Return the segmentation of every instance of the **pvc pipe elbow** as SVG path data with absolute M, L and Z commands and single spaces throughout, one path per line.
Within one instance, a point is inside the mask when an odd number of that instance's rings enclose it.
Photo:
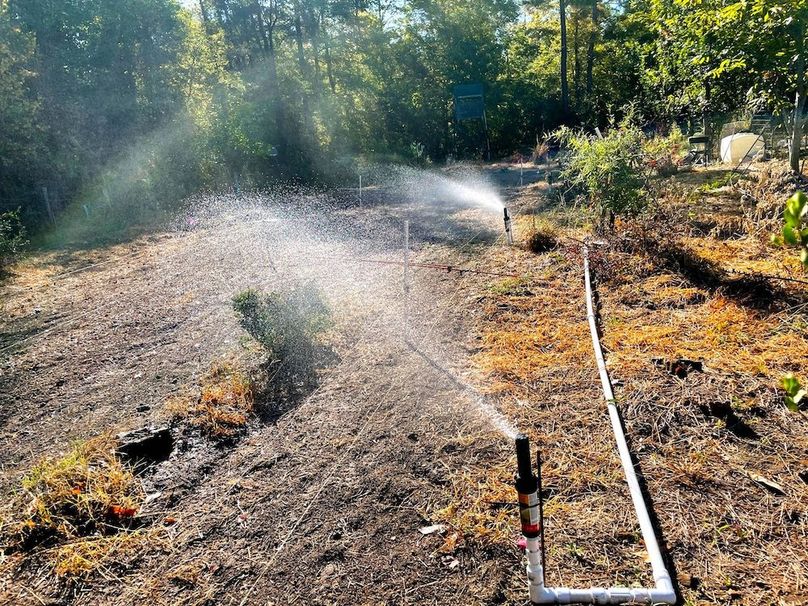
M 561 587 L 546 587 L 540 584 L 530 584 L 530 601 L 535 604 L 598 604 L 605 605 L 630 603 L 661 604 L 676 604 L 676 595 L 669 583 L 667 587 L 643 588 L 614 587 L 610 588 L 593 587 L 585 589 L 576 589 Z
M 656 579 L 656 588 L 653 590 L 655 597 L 654 603 L 676 604 L 677 600 L 677 596 L 670 578 L 667 574 Z

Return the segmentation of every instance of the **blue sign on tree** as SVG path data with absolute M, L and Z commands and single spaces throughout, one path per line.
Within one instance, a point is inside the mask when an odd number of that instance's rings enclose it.
M 459 121 L 473 119 L 484 119 L 484 111 L 485 109 L 483 91 L 483 85 L 479 83 L 471 83 L 473 84 L 457 85 L 453 88 L 454 96 L 455 119 Z

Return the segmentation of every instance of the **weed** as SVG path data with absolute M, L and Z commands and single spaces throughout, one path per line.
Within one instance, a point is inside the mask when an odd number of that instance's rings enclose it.
M 788 199 L 783 215 L 784 222 L 780 236 L 772 235 L 771 240 L 774 244 L 794 246 L 800 248 L 800 260 L 804 267 L 808 270 L 808 197 L 802 191 L 798 191 Z
M 492 284 L 489 289 L 492 294 L 502 296 L 529 296 L 533 294 L 531 289 L 532 281 L 530 278 L 522 277 L 506 278 Z
M 136 514 L 143 499 L 142 487 L 130 470 L 114 454 L 114 439 L 107 435 L 86 441 L 75 443 L 68 454 L 60 458 L 48 457 L 36 465 L 22 480 L 22 495 L 15 513 L 4 527 L 2 534 L 14 543 L 23 544 L 55 536 L 62 540 L 69 540 L 95 532 L 112 534 L 118 531 L 121 525 Z
M 5 552 L 27 551 L 43 544 L 53 545 L 46 553 L 52 562 L 56 575 L 75 576 L 94 571 L 114 557 L 121 557 L 139 545 L 145 545 L 144 539 L 151 534 L 147 531 L 129 531 L 144 500 L 143 488 L 129 468 L 115 455 L 115 439 L 106 435 L 73 444 L 67 454 L 61 457 L 47 457 L 34 466 L 23 478 L 20 491 L 7 507 L 0 525 L 0 538 Z
M 528 232 L 525 239 L 527 247 L 532 253 L 541 253 L 555 250 L 558 246 L 558 236 L 556 230 L 546 224 L 542 224 L 531 228 Z
M 20 220 L 19 211 L 12 211 L 10 212 L 0 213 L 0 273 L 2 273 L 4 266 L 18 256 L 27 243 L 25 229 Z
M 718 176 L 701 185 L 698 189 L 699 192 L 708 193 L 712 192 L 733 184 L 736 175 L 734 173 L 730 172 Z
M 781 379 L 781 384 L 785 392 L 785 403 L 789 409 L 796 412 L 799 408 L 805 397 L 808 393 L 793 373 L 788 373 Z

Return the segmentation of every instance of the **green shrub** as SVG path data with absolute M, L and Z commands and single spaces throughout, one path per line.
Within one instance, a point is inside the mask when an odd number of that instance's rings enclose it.
M 645 186 L 647 178 L 642 171 L 644 135 L 630 114 L 618 124 L 613 124 L 603 137 L 564 127 L 556 131 L 556 137 L 567 147 L 568 151 L 562 176 L 571 184 L 582 189 L 587 197 L 591 208 L 597 212 L 602 222 L 612 224 L 615 216 L 631 216 L 639 214 L 647 205 L 648 198 Z
M 261 293 L 253 289 L 245 290 L 234 297 L 233 306 L 239 317 L 239 323 L 263 348 L 267 355 L 267 363 L 272 377 L 283 383 L 289 384 L 302 381 L 308 383 L 313 381 L 321 349 L 317 342 L 318 336 L 330 326 L 330 312 L 319 291 L 309 284 L 286 293 Z
M 683 162 L 688 150 L 687 139 L 675 123 L 666 136 L 656 136 L 645 140 L 643 147 L 644 164 L 651 170 L 661 176 L 667 176 L 676 173 Z
M 6 265 L 15 259 L 21 252 L 27 243 L 25 228 L 22 224 L 19 215 L 19 211 L 10 211 L 12 212 L 0 213 L 0 274 Z

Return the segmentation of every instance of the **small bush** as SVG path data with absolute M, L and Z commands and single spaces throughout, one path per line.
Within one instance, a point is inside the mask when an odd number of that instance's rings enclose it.
M 647 205 L 648 197 L 645 189 L 646 177 L 642 172 L 644 135 L 630 115 L 619 123 L 611 126 L 603 138 L 563 127 L 555 135 L 568 149 L 562 176 L 573 186 L 580 187 L 585 193 L 591 206 L 599 215 L 602 226 L 607 223 L 611 227 L 615 216 L 630 216 L 639 214 Z
M 299 380 L 308 383 L 313 381 L 320 348 L 317 344 L 317 338 L 330 324 L 330 314 L 327 306 L 317 290 L 307 285 L 287 294 L 275 293 L 263 294 L 250 288 L 233 298 L 233 307 L 239 315 L 240 324 L 264 349 L 268 358 L 267 362 L 270 372 L 270 378 L 289 383 Z
M 547 224 L 540 224 L 531 227 L 526 236 L 526 244 L 528 249 L 532 252 L 537 253 L 541 253 L 555 250 L 558 246 L 557 231 Z
M 19 215 L 19 211 L 10 211 L 12 212 L 0 213 L 0 272 L 21 253 L 27 242 L 25 229 L 21 222 Z
M 645 140 L 643 147 L 644 164 L 660 176 L 668 176 L 676 173 L 683 162 L 688 150 L 687 139 L 675 123 L 666 136 L 656 136 Z

